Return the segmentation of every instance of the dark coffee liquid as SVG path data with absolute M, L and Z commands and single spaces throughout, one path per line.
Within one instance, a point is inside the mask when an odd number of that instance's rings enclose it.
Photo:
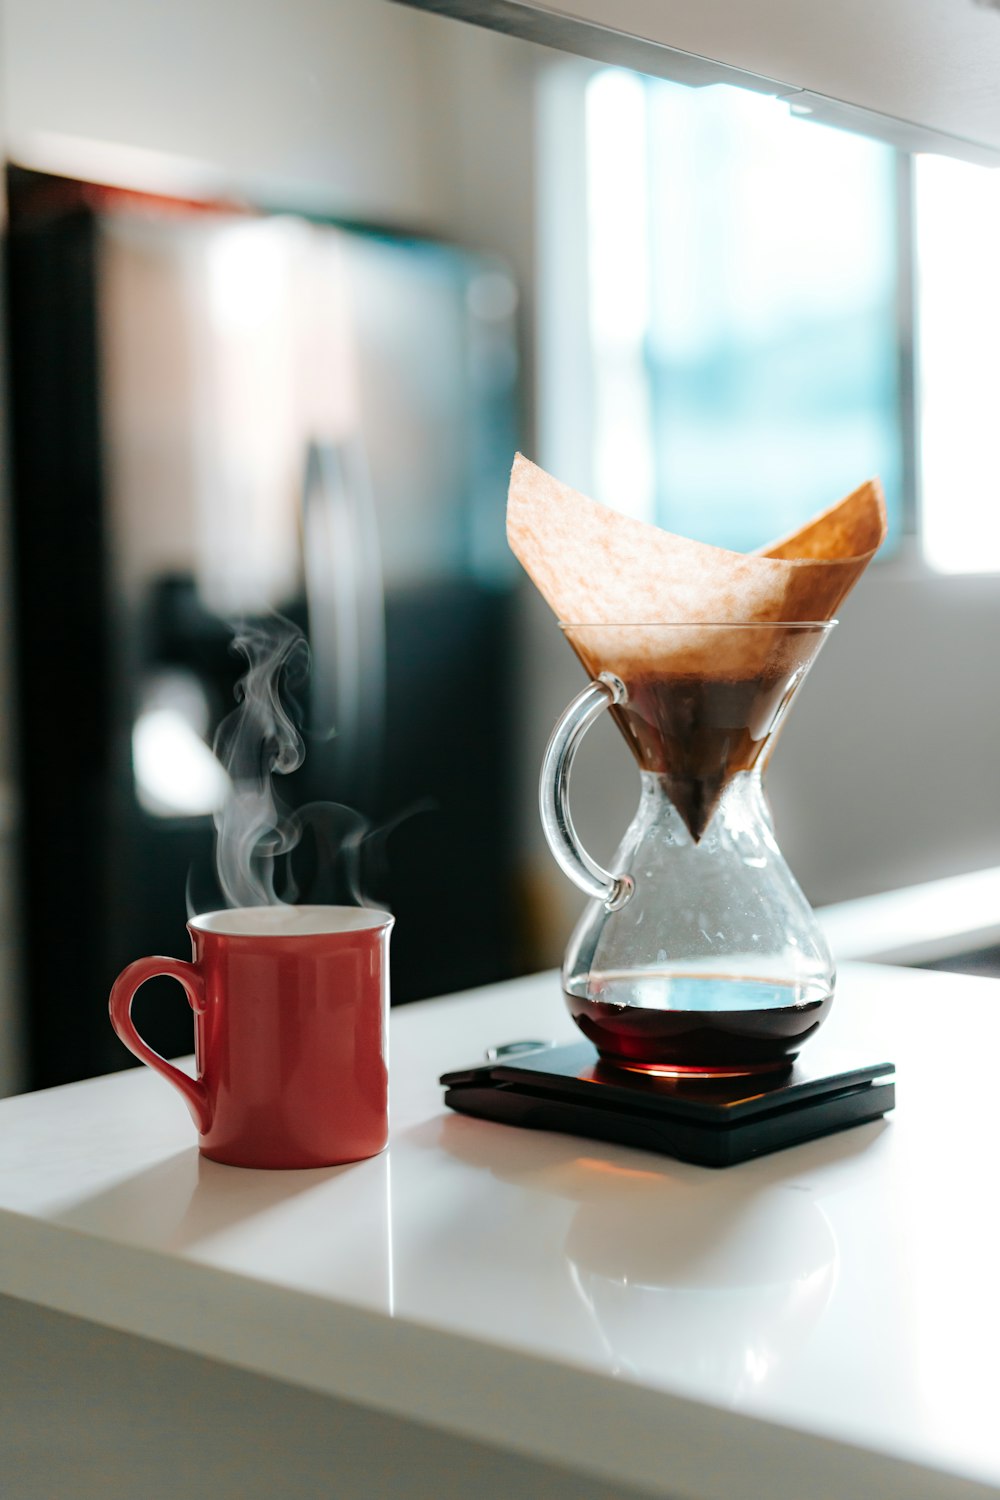
M 731 778 L 755 766 L 795 677 L 794 665 L 746 679 L 711 679 L 684 674 L 632 676 L 628 679 L 628 700 L 612 711 L 642 770 L 662 775 L 668 796 L 696 842 L 702 837 Z
M 695 979 L 668 980 L 676 1006 L 660 1008 L 647 1004 L 629 1004 L 567 993 L 566 999 L 576 1024 L 606 1060 L 624 1065 L 666 1068 L 699 1072 L 766 1069 L 788 1063 L 828 1015 L 833 996 L 822 988 L 752 980 Z M 607 985 L 603 993 L 614 993 L 614 985 Z
M 655 626 L 565 626 L 567 639 L 592 677 L 609 670 L 621 678 L 628 690 L 625 702 L 610 709 L 642 770 L 663 777 L 664 789 L 696 843 L 702 838 L 732 777 L 755 768 L 787 702 L 821 646 L 824 633 L 812 625 L 779 624 L 755 626 L 663 625 L 663 660 L 655 660 Z

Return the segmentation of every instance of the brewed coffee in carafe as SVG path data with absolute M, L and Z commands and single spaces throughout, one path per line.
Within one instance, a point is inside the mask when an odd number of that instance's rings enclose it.
M 573 1019 L 605 1059 L 624 1067 L 680 1074 L 748 1073 L 785 1066 L 826 1017 L 834 994 L 834 966 L 817 924 L 775 841 L 761 776 L 774 739 L 799 686 L 832 626 L 831 622 L 631 626 L 569 625 L 564 633 L 593 679 L 560 719 L 549 745 L 541 781 L 542 826 L 564 871 L 592 896 L 566 950 L 562 983 Z M 568 808 L 571 761 L 585 728 L 608 707 L 640 768 L 640 805 L 607 873 L 579 845 Z

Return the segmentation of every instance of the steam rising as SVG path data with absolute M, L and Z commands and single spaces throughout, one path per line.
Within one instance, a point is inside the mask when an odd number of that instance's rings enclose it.
M 271 776 L 296 771 L 304 759 L 304 743 L 283 702 L 283 689 L 304 678 L 308 664 L 308 648 L 300 630 L 277 615 L 264 624 L 244 625 L 237 630 L 232 649 L 245 656 L 249 668 L 236 687 L 237 709 L 220 724 L 214 743 L 215 754 L 228 773 L 232 788 L 220 811 L 215 814 L 217 878 L 228 906 L 237 907 L 282 904 L 274 888 L 276 857 L 292 850 L 300 835 L 299 820 L 288 816 L 275 797 Z
M 396 828 L 414 814 L 433 810 L 429 801 L 418 802 L 376 828 L 360 812 L 333 801 L 313 802 L 291 812 L 274 793 L 273 777 L 297 771 L 305 759 L 305 745 L 292 715 L 298 712 L 293 691 L 305 682 L 309 665 L 309 648 L 299 628 L 276 614 L 266 620 L 238 626 L 231 647 L 246 659 L 247 670 L 234 689 L 238 706 L 220 725 L 214 740 L 215 756 L 228 773 L 229 794 L 214 818 L 216 829 L 216 880 L 226 905 L 233 908 L 292 904 L 299 899 L 299 882 L 304 880 L 310 903 L 343 903 L 345 896 L 356 904 L 388 909 L 388 902 L 372 893 L 385 887 L 387 875 L 386 843 Z M 216 903 L 213 895 L 200 900 L 193 890 L 192 872 L 188 884 L 188 914 Z M 275 890 L 279 873 L 282 895 Z

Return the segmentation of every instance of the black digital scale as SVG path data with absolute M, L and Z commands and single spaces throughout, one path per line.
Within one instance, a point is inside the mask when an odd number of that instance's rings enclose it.
M 707 1166 L 724 1167 L 881 1117 L 895 1106 L 895 1071 L 890 1062 L 830 1071 L 827 1058 L 820 1069 L 798 1060 L 782 1070 L 763 1074 L 691 1079 L 646 1072 L 605 1062 L 589 1042 L 563 1046 L 525 1042 L 494 1049 L 489 1062 L 442 1075 L 446 1104 L 456 1111 L 498 1122 L 595 1138 L 650 1150 Z

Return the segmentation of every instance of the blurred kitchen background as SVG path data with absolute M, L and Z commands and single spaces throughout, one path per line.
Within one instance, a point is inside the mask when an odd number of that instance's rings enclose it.
M 544 851 L 534 785 L 549 726 L 583 679 L 547 610 L 520 576 L 503 539 L 506 477 L 515 447 L 603 502 L 705 540 L 744 550 L 792 528 L 875 472 L 887 487 L 891 541 L 849 602 L 784 735 L 769 780 L 781 845 L 812 902 L 825 905 L 1000 866 L 1000 468 L 993 439 L 1000 388 L 1000 181 L 986 169 L 894 149 L 817 125 L 763 94 L 656 82 L 377 0 L 125 7 L 119 0 L 3 0 L 0 39 L 7 216 L 0 716 L 0 1090 L 13 1091 L 102 1072 L 128 1061 L 106 1025 L 105 995 L 118 968 L 144 951 L 186 952 L 186 895 L 205 905 L 220 772 L 208 748 L 239 673 L 227 622 L 277 609 L 308 633 L 313 654 L 306 765 L 283 796 L 348 804 L 386 830 L 371 890 L 396 910 L 392 984 L 397 1004 L 556 964 L 580 903 Z M 607 859 L 633 812 L 638 777 L 610 724 L 591 735 L 575 776 L 574 804 L 583 838 Z M 181 993 L 160 980 L 143 992 L 141 1026 L 164 1051 L 186 1050 L 191 1027 Z M 304 869 L 304 896 L 341 898 L 340 885 Z M 328 837 L 352 833 L 347 814 L 329 814 Z

